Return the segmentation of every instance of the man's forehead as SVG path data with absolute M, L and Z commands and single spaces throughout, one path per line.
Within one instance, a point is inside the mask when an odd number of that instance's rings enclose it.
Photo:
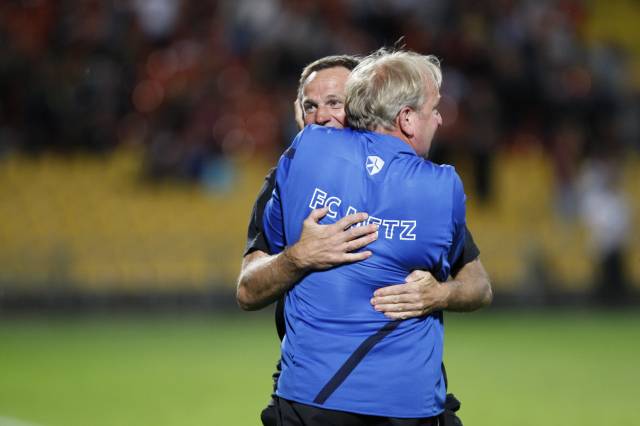
M 336 66 L 315 71 L 314 71 L 308 76 L 304 83 L 303 88 L 303 93 L 305 92 L 308 86 L 314 82 L 318 81 L 322 79 L 333 79 L 336 83 L 340 84 L 345 83 L 351 71 L 343 66 Z
M 305 87 L 318 76 L 318 71 L 313 71 L 313 72 L 309 74 L 309 75 L 304 82 L 304 85 Z

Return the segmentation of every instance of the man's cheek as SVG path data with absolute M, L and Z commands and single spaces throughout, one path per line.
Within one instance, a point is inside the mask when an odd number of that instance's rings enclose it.
M 312 114 L 308 114 L 304 116 L 303 119 L 305 126 L 308 125 L 315 123 L 315 116 Z

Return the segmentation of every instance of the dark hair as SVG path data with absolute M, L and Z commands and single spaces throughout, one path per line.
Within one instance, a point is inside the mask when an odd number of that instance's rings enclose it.
M 347 69 L 350 71 L 354 69 L 360 62 L 360 58 L 355 56 L 347 55 L 334 55 L 321 58 L 307 65 L 303 70 L 300 77 L 298 91 L 298 99 L 300 99 L 302 94 L 302 90 L 305 82 L 313 72 L 336 67 L 342 67 Z

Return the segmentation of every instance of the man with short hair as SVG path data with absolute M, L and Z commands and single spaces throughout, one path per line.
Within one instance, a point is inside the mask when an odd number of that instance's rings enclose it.
M 306 275 L 286 294 L 287 335 L 282 346 L 283 369 L 277 388 L 280 420 L 285 424 L 372 424 L 436 424 L 436 417 L 443 411 L 445 386 L 440 368 L 442 356 L 442 320 L 441 311 L 406 321 L 391 321 L 369 306 L 373 290 L 397 282 L 414 268 L 423 267 L 444 282 L 459 258 L 465 242 L 464 195 L 459 178 L 452 167 L 435 165 L 419 158 L 427 153 L 441 119 L 436 109 L 441 79 L 439 65 L 434 58 L 407 52 L 383 52 L 369 57 L 354 70 L 348 81 L 346 113 L 351 126 L 369 131 L 336 130 L 313 126 L 304 129 L 281 159 L 277 170 L 276 189 L 265 210 L 264 227 L 271 249 L 278 252 L 301 237 L 307 209 L 325 208 L 326 220 L 339 231 L 345 229 L 344 217 L 363 209 L 371 213 L 365 225 L 353 227 L 344 232 L 357 239 L 363 237 L 357 231 L 374 224 L 381 234 L 370 246 L 377 255 L 339 267 Z M 342 247 L 347 253 L 351 249 L 348 243 Z M 452 294 L 449 290 L 438 289 L 443 294 Z

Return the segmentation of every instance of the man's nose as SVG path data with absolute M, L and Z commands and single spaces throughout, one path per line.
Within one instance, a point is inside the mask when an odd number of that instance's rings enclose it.
M 319 106 L 317 110 L 315 120 L 316 124 L 320 125 L 324 125 L 331 121 L 331 116 L 329 110 L 326 106 Z

